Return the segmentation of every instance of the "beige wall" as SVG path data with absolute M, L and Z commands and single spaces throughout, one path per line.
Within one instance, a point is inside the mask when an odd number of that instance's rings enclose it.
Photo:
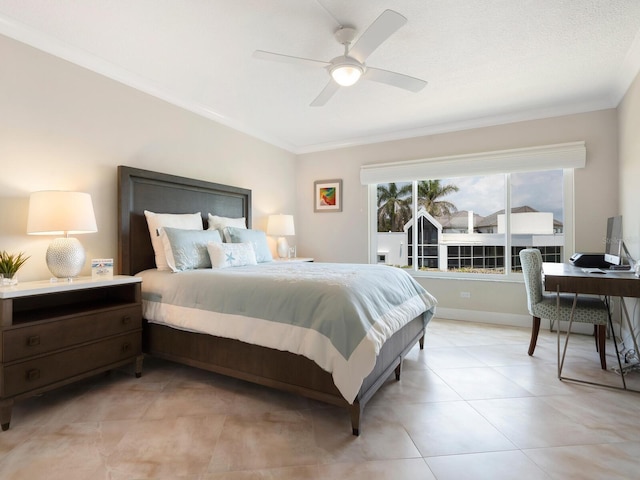
M 52 237 L 26 236 L 26 226 L 29 194 L 33 191 L 50 189 L 86 191 L 92 195 L 99 233 L 78 236 L 87 250 L 87 257 L 117 257 L 116 192 L 116 166 L 121 164 L 253 189 L 254 227 L 266 228 L 266 215 L 273 213 L 292 213 L 295 197 L 295 158 L 292 154 L 47 54 L 0 35 L 0 56 L 3 66 L 0 82 L 0 249 L 12 252 L 24 251 L 32 257 L 18 274 L 21 280 L 49 278 L 44 259 L 46 248 Z M 83 273 L 90 274 L 87 265 Z
M 630 87 L 618 108 L 619 136 L 619 176 L 620 180 L 619 211 L 623 216 L 623 237 L 631 255 L 635 260 L 640 261 L 640 129 L 640 73 Z M 635 325 L 640 325 L 640 312 L 637 308 L 637 299 L 627 299 L 627 309 L 634 318 Z
M 638 75 L 627 92 L 618 109 L 619 121 L 620 194 L 619 198 L 620 204 L 619 212 L 623 215 L 623 232 L 625 243 L 629 249 L 631 254 L 636 260 L 640 259 L 640 75 Z
M 617 113 L 613 109 L 588 113 L 477 129 L 301 155 L 297 171 L 298 187 L 297 231 L 299 236 L 299 250 L 322 261 L 351 262 L 364 262 L 368 261 L 367 187 L 361 185 L 359 179 L 360 165 L 543 145 L 585 140 L 587 149 L 587 166 L 575 172 L 576 251 L 603 251 L 607 217 L 618 212 L 617 139 Z M 528 323 L 523 283 L 422 279 L 419 281 L 438 298 L 440 315 L 504 323 Z M 344 201 L 342 213 L 313 213 L 312 185 L 315 179 L 343 178 Z M 460 291 L 470 292 L 472 298 L 460 298 Z

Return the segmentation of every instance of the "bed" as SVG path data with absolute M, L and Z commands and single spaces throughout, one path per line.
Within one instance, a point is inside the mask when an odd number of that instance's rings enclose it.
M 280 323 L 273 317 L 255 327 L 243 329 L 251 332 L 249 338 L 230 333 L 218 334 L 203 330 L 189 322 L 200 317 L 200 311 L 193 315 L 189 308 L 171 308 L 177 318 L 173 323 L 164 321 L 164 313 L 156 314 L 161 305 L 154 299 L 162 287 L 168 289 L 162 295 L 166 297 L 180 287 L 166 286 L 178 280 L 190 281 L 192 285 L 203 284 L 212 272 L 199 270 L 175 274 L 157 271 L 145 210 L 170 214 L 201 212 L 204 229 L 209 214 L 233 218 L 245 217 L 248 229 L 251 225 L 251 190 L 123 166 L 119 166 L 118 171 L 118 271 L 122 274 L 142 276 L 143 302 L 146 314 L 143 330 L 143 349 L 146 354 L 297 394 L 346 408 L 350 414 L 353 435 L 359 435 L 361 428 L 361 414 L 367 402 L 392 374 L 399 381 L 403 357 L 418 343 L 423 349 L 425 328 L 435 311 L 435 301 L 412 314 L 408 320 L 387 333 L 376 350 L 376 354 L 361 380 L 354 382 L 330 371 L 334 361 L 325 359 L 318 348 L 303 339 L 304 347 L 294 348 L 268 343 L 269 330 L 261 330 Z M 221 285 L 229 285 L 236 281 L 248 286 L 249 275 L 261 275 L 268 271 L 284 280 L 289 269 L 296 279 L 287 282 L 300 289 L 308 277 L 328 276 L 333 269 L 338 280 L 342 265 L 312 264 L 286 264 L 275 262 L 229 270 Z M 362 266 L 352 274 L 359 285 L 368 277 L 376 277 L 366 269 L 379 268 L 396 271 L 392 267 Z M 236 303 L 249 305 L 250 296 L 244 289 Z M 303 338 L 308 340 L 307 329 L 296 326 L 287 331 L 304 333 Z M 411 278 L 404 272 L 400 272 L 401 282 Z M 299 319 L 305 320 L 308 316 L 297 310 Z M 331 297 L 343 287 L 323 295 Z M 314 338 L 324 337 L 312 331 Z M 271 337 L 286 337 L 280 334 Z

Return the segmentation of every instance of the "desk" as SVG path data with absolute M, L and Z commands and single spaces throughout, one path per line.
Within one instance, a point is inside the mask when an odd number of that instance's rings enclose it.
M 586 273 L 582 268 L 563 263 L 543 263 L 543 275 L 545 291 L 552 292 L 602 295 L 613 297 L 625 297 L 640 298 L 640 278 L 636 277 L 631 271 L 608 271 L 604 274 L 592 273 Z
M 604 274 L 600 273 L 587 273 L 581 268 L 569 264 L 553 263 L 543 263 L 543 277 L 544 289 L 548 292 L 563 293 L 584 294 L 590 294 L 608 297 L 622 297 L 640 298 L 640 278 L 636 277 L 631 271 L 608 271 Z M 609 322 L 616 351 L 622 379 L 623 388 L 627 389 L 623 371 L 618 352 L 617 343 L 614 333 L 611 315 L 609 315 Z M 561 329 L 557 328 L 558 336 L 558 379 L 564 379 L 561 375 L 564 354 L 561 364 L 560 359 L 560 344 L 559 337 Z M 625 304 L 621 301 L 628 328 L 632 333 L 633 330 Z M 634 348 L 639 352 L 635 337 L 634 338 Z M 568 329 L 565 344 L 564 351 L 570 333 Z

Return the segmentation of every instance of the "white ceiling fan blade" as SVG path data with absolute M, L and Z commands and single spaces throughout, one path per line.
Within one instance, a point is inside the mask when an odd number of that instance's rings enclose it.
M 297 65 L 304 64 L 309 66 L 320 67 L 326 67 L 331 64 L 328 62 L 292 56 L 274 53 L 260 50 L 256 50 L 253 54 L 254 59 L 255 58 L 286 63 L 299 64 Z
M 367 29 L 360 37 L 354 45 L 349 51 L 349 56 L 354 58 L 363 63 L 369 55 L 401 27 L 407 22 L 406 18 L 395 11 L 389 10 L 385 10 Z
M 316 98 L 310 105 L 314 107 L 324 106 L 327 102 L 338 90 L 341 87 L 331 79 L 329 82 Z
M 414 92 L 416 93 L 420 91 L 426 86 L 427 82 L 423 80 L 413 77 L 395 72 L 388 71 L 376 68 L 368 67 L 363 77 L 365 79 L 387 84 L 393 86 Z

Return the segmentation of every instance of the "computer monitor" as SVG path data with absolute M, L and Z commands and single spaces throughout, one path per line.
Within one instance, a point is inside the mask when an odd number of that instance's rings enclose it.
M 622 216 L 617 216 L 613 217 L 610 217 L 607 222 L 607 231 L 605 253 L 604 260 L 614 265 L 619 265 L 623 264 L 623 249 L 622 226 Z

